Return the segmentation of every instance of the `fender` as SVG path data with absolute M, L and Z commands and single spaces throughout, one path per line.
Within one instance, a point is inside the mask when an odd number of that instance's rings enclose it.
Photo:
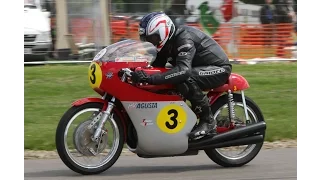
M 240 75 L 235 73 L 231 73 L 227 82 L 227 83 L 217 88 L 210 90 L 210 92 L 214 92 L 214 93 L 218 92 L 220 93 L 224 92 L 228 92 L 228 90 L 231 90 L 232 92 L 244 90 L 249 88 L 250 86 L 248 82 L 244 77 Z
M 207 94 L 211 106 L 223 92 L 228 92 L 229 89 L 232 92 L 244 90 L 249 88 L 250 86 L 248 82 L 244 77 L 240 75 L 235 73 L 231 73 L 227 82 L 227 83 L 217 88 L 211 89 Z
M 79 99 L 77 100 L 72 103 L 73 106 L 80 106 L 87 103 L 95 102 L 99 103 L 103 103 L 104 105 L 102 110 L 106 110 L 107 108 L 107 102 L 104 100 L 100 98 L 92 97 L 87 97 L 89 98 L 85 98 Z
M 75 106 L 80 106 L 87 103 L 95 102 L 99 103 L 103 103 L 103 107 L 102 109 L 103 111 L 107 109 L 108 104 L 107 101 L 104 100 L 100 98 L 94 97 L 89 97 L 85 98 L 79 99 L 73 102 L 72 105 Z M 127 133 L 127 126 L 126 121 L 122 114 L 119 110 L 120 109 L 114 108 L 113 110 L 121 120 L 122 123 L 124 128 L 124 135 L 125 141 L 126 143 Z
M 211 92 L 207 93 L 207 96 L 209 100 L 209 104 L 211 105 L 219 98 L 222 93 L 220 92 L 215 92 L 209 91 Z

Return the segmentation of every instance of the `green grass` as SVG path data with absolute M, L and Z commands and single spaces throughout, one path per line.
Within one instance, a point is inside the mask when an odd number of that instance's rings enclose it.
M 98 96 L 89 86 L 87 78 L 87 65 L 48 65 L 44 66 L 26 66 L 25 69 L 25 129 L 25 149 L 51 150 L 55 148 L 54 140 L 56 127 L 62 115 L 70 106 L 73 101 L 80 98 L 90 96 Z M 273 63 L 271 64 L 247 65 L 234 65 L 233 72 L 242 74 L 250 82 L 250 88 L 246 91 L 246 95 L 253 99 L 260 107 L 268 124 L 266 140 L 271 141 L 285 138 L 296 139 L 297 135 L 297 63 Z

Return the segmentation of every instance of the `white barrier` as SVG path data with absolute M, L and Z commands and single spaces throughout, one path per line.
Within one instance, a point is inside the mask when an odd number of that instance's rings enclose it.
M 247 64 L 253 64 L 260 63 L 265 62 L 263 63 L 270 62 L 295 62 L 298 60 L 296 59 L 278 59 L 280 58 L 274 59 L 261 59 L 255 58 L 257 59 L 247 60 L 236 60 L 230 59 L 230 62 L 234 63 Z M 66 61 L 40 61 L 28 62 L 24 62 L 25 65 L 32 65 L 55 64 L 72 64 L 85 63 L 89 63 L 92 61 L 81 61 L 73 60 L 68 60 Z

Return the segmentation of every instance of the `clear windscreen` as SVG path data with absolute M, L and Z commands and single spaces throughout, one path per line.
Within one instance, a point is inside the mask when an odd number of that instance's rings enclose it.
M 156 58 L 157 54 L 156 48 L 151 43 L 147 42 L 142 42 L 134 40 L 125 40 L 110 45 L 103 49 L 94 57 L 93 61 L 112 62 L 152 62 Z

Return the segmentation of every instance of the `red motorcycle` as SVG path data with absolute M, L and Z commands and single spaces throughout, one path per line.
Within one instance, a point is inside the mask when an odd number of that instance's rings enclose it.
M 76 172 L 84 175 L 101 173 L 109 168 L 116 162 L 125 146 L 133 153 L 142 158 L 147 158 L 197 155 L 200 150 L 204 150 L 208 157 L 217 164 L 226 167 L 238 167 L 248 163 L 258 154 L 264 142 L 266 127 L 262 113 L 254 101 L 244 95 L 244 90 L 250 87 L 245 78 L 240 75 L 233 73 L 223 86 L 213 89 L 204 89 L 210 101 L 214 117 L 217 121 L 217 135 L 208 135 L 195 139 L 190 139 L 188 135 L 197 125 L 198 116 L 192 111 L 187 100 L 175 90 L 174 85 L 161 85 L 133 84 L 130 79 L 130 72 L 143 69 L 149 74 L 164 72 L 170 68 L 154 68 L 148 64 L 156 58 L 156 49 L 152 44 L 145 42 L 139 42 L 131 40 L 126 40 L 111 45 L 103 49 L 95 56 L 88 69 L 88 77 L 89 83 L 93 90 L 99 94 L 101 98 L 91 97 L 80 99 L 74 102 L 69 110 L 64 114 L 59 123 L 56 132 L 56 148 L 61 159 L 67 167 Z M 243 151 L 234 155 L 224 154 L 224 150 L 229 151 L 230 146 L 245 146 Z M 88 116 L 75 123 L 78 116 L 88 112 Z M 98 161 L 93 164 L 93 160 Z

